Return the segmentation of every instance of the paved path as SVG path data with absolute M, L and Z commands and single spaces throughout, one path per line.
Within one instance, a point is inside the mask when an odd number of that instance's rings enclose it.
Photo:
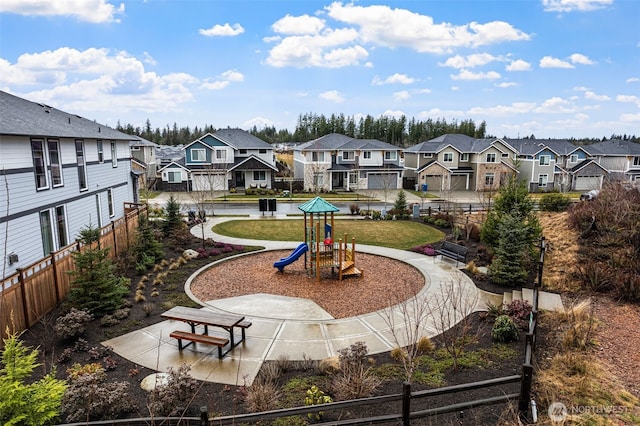
M 187 329 L 188 325 L 173 321 L 165 321 L 104 342 L 113 348 L 115 352 L 139 365 L 162 372 L 186 362 L 191 365 L 191 375 L 196 379 L 233 385 L 252 383 L 265 360 L 275 360 L 282 356 L 295 360 L 311 359 L 318 360 L 337 355 L 337 351 L 359 341 L 365 342 L 371 354 L 385 352 L 405 343 L 407 317 L 402 314 L 400 305 L 389 308 L 394 320 L 392 324 L 384 319 L 389 316 L 380 311 L 343 319 L 335 319 L 313 302 L 306 299 L 261 294 L 209 301 L 197 300 L 190 291 L 190 282 L 197 272 L 186 282 L 185 289 L 191 298 L 201 304 L 202 308 L 242 314 L 254 323 L 247 331 L 247 339 L 221 360 L 217 359 L 217 348 L 205 345 L 192 345 L 179 353 L 176 340 L 168 336 L 175 329 Z M 470 279 L 456 268 L 456 263 L 407 251 L 359 244 L 356 249 L 361 252 L 384 256 L 408 263 L 418 269 L 425 276 L 425 285 L 416 297 L 417 303 L 425 303 L 441 292 L 441 286 L 457 282 L 461 283 L 466 300 L 476 303 L 475 309 L 483 309 L 486 300 Z M 208 220 L 206 227 L 206 236 L 218 241 L 239 244 L 262 246 L 267 250 L 295 249 L 297 243 L 237 239 L 215 234 L 211 231 L 213 225 L 224 220 L 239 219 L 215 217 Z M 426 317 L 422 322 L 422 335 L 432 337 L 437 334 L 432 318 Z M 194 230 L 201 237 L 201 228 Z

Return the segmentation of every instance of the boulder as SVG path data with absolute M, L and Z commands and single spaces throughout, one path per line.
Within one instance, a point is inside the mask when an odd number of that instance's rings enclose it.
M 198 258 L 199 253 L 197 251 L 190 249 L 186 249 L 182 254 L 182 256 L 188 259 L 193 259 Z

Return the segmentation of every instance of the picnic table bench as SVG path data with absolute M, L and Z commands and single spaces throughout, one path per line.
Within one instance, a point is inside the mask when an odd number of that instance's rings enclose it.
M 218 347 L 218 355 L 220 359 L 235 347 L 245 340 L 245 330 L 253 324 L 243 316 L 225 313 L 214 312 L 206 309 L 200 309 L 180 306 L 176 306 L 160 315 L 166 319 L 182 321 L 190 325 L 191 332 L 179 330 L 172 331 L 170 337 L 178 339 L 178 345 L 180 351 L 189 345 L 195 343 L 201 343 L 213 345 Z M 209 335 L 209 327 L 216 327 L 221 328 L 228 333 L 228 338 L 213 335 Z M 241 331 L 241 338 L 237 341 L 235 335 L 234 328 L 239 328 Z M 203 326 L 203 332 L 200 334 L 196 332 L 196 326 Z M 181 340 L 186 340 L 190 343 L 183 345 Z M 223 353 L 223 348 L 228 346 L 227 350 Z
M 454 260 L 456 260 L 456 266 L 459 261 L 465 263 L 467 255 L 469 249 L 467 247 L 447 241 L 444 241 L 442 247 L 436 250 L 436 253 Z

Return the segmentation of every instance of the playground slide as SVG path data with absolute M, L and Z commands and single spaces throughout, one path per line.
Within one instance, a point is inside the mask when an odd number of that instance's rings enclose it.
M 274 263 L 274 267 L 278 268 L 279 272 L 282 272 L 285 266 L 290 264 L 297 260 L 303 254 L 308 251 L 308 247 L 306 243 L 302 243 L 287 257 L 279 260 Z

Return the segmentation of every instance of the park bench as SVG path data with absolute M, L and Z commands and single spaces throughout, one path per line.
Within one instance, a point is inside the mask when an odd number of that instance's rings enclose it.
M 218 357 L 221 359 L 223 356 L 222 348 L 229 343 L 229 339 L 208 335 L 186 332 L 187 331 L 175 330 L 170 335 L 171 338 L 176 338 L 178 341 L 179 350 L 181 351 L 182 349 L 190 344 L 195 342 L 213 345 L 218 347 Z M 187 340 L 191 342 L 183 346 L 182 340 Z
M 456 267 L 458 262 L 462 262 L 466 264 L 466 259 L 469 248 L 447 241 L 444 241 L 441 248 L 437 249 L 436 253 L 454 260 L 456 260 Z

